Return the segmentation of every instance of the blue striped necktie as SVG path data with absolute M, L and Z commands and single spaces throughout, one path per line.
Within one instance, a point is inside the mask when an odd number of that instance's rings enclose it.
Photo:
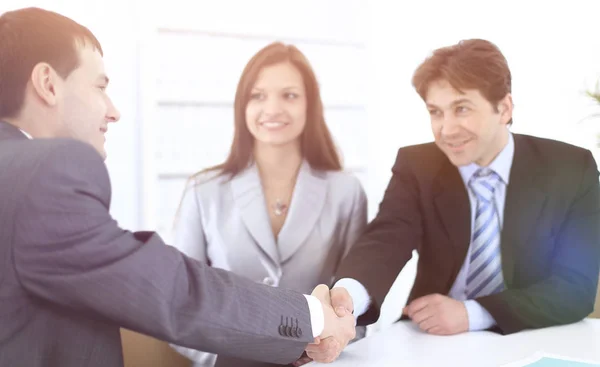
M 500 240 L 501 228 L 493 193 L 500 182 L 500 177 L 492 169 L 482 168 L 475 173 L 469 182 L 469 186 L 476 198 L 476 206 L 475 221 L 472 234 L 471 249 L 469 257 L 469 267 L 466 290 L 467 299 L 472 299 L 500 292 L 504 287 L 501 259 Z

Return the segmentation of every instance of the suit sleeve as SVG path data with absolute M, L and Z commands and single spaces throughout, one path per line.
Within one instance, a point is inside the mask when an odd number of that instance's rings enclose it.
M 336 275 L 336 279 L 349 278 L 355 279 L 365 287 L 371 299 L 370 308 L 357 320 L 359 325 L 364 325 L 376 322 L 379 317 L 381 305 L 399 273 L 412 256 L 412 252 L 422 239 L 421 211 L 418 202 L 418 191 L 415 177 L 404 154 L 404 150 L 400 149 L 392 171 L 392 176 L 379 207 L 378 214 L 352 248 L 341 264 Z
M 134 233 L 121 229 L 109 214 L 110 188 L 108 174 L 100 156 L 89 145 L 67 140 L 51 146 L 28 185 L 28 196 L 21 201 L 15 220 L 14 264 L 22 286 L 33 296 L 52 305 L 83 316 L 99 319 L 176 344 L 213 353 L 283 364 L 296 360 L 313 338 L 306 298 L 301 294 L 256 283 L 189 258 L 163 242 L 155 233 Z M 281 320 L 291 320 L 293 327 L 280 328 Z
M 576 192 L 575 198 L 571 204 L 568 213 L 557 234 L 551 274 L 547 279 L 523 289 L 509 289 L 499 293 L 476 299 L 493 316 L 501 333 L 508 334 L 531 328 L 539 328 L 575 322 L 587 317 L 593 310 L 598 281 L 600 260 L 600 190 L 597 166 L 589 150 L 581 167 L 584 167 Z

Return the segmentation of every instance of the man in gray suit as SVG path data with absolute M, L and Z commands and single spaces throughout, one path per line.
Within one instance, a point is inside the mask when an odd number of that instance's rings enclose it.
M 109 214 L 111 187 L 104 161 L 104 137 L 108 124 L 120 120 L 118 112 L 105 92 L 108 82 L 104 69 L 101 45 L 88 29 L 61 15 L 36 8 L 29 8 L 3 14 L 0 18 L 0 200 L 0 366 L 99 366 L 121 366 L 123 362 L 119 329 L 123 327 L 173 343 L 224 355 L 276 363 L 288 363 L 296 360 L 315 338 L 333 337 L 339 347 L 355 336 L 353 315 L 331 309 L 327 286 L 317 287 L 311 296 L 255 283 L 188 258 L 150 232 L 131 232 L 121 229 Z M 331 354 L 321 356 L 324 362 L 337 356 L 337 346 Z

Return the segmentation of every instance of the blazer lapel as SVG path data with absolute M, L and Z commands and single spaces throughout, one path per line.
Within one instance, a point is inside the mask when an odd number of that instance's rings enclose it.
M 453 283 L 465 259 L 470 244 L 471 226 L 471 215 L 469 198 L 463 181 L 457 168 L 448 161 L 445 161 L 437 176 L 433 186 L 433 192 L 435 205 L 448 236 L 453 244 L 453 248 L 448 250 L 452 254 L 440 254 L 440 256 L 448 256 L 453 258 L 455 265 L 454 272 L 450 278 Z
M 288 214 L 283 226 L 279 234 L 278 239 L 279 248 L 282 263 L 288 260 L 301 246 L 306 240 L 316 224 L 324 206 L 327 190 L 327 184 L 326 179 L 317 172 L 313 171 L 308 163 L 305 161 L 300 168 L 297 179 Z
M 515 263 L 519 252 L 518 244 L 527 244 L 527 239 L 531 234 L 545 205 L 547 197 L 544 178 L 540 171 L 542 164 L 537 158 L 536 154 L 528 144 L 524 137 L 514 134 L 515 144 L 515 151 L 508 185 L 506 194 L 503 225 L 501 237 L 501 248 L 504 280 L 507 285 L 511 284 L 513 279 Z
M 279 255 L 273 234 L 270 224 L 270 219 L 266 208 L 265 199 L 260 179 L 256 165 L 254 164 L 247 169 L 233 178 L 231 182 L 231 186 L 236 207 L 239 209 L 241 217 L 246 227 L 258 245 L 276 265 L 280 263 Z

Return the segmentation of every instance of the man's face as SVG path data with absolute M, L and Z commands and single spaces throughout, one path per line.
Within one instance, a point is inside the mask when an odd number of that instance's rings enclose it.
M 60 135 L 73 138 L 91 144 L 105 159 L 106 155 L 104 146 L 105 142 L 105 134 L 108 128 L 108 124 L 119 120 L 120 116 L 119 112 L 115 107 L 106 92 L 108 84 L 108 78 L 105 73 L 103 60 L 100 53 L 89 46 L 79 47 L 79 57 L 80 63 L 79 67 L 71 72 L 61 83 L 61 99 L 59 105 L 61 118 Z
M 427 92 L 426 102 L 430 115 L 432 129 L 436 143 L 454 165 L 461 166 L 475 163 L 481 166 L 489 165 L 505 145 L 508 140 L 508 131 L 506 127 L 512 116 L 512 103 L 510 93 L 495 107 L 475 89 L 465 90 L 461 93 L 444 80 L 431 82 Z

